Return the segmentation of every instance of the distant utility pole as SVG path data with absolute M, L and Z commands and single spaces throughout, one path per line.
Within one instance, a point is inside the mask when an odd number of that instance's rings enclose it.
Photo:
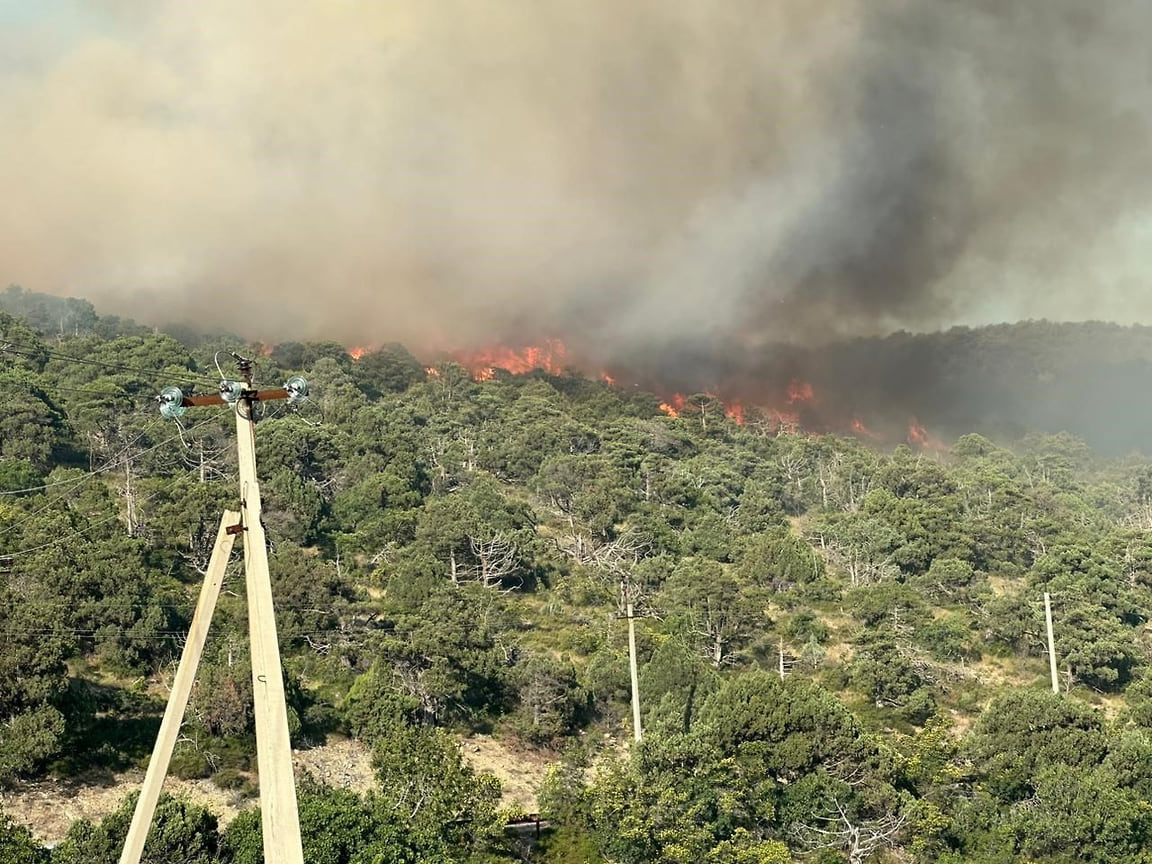
M 1051 682 L 1052 691 L 1055 695 L 1059 693 L 1059 687 L 1057 667 L 1057 661 L 1055 652 L 1052 614 L 1051 609 L 1050 594 L 1045 591 L 1044 596 L 1048 651 L 1050 664 Z
M 785 664 L 784 645 L 782 637 L 779 640 L 778 652 L 779 660 L 779 676 L 782 682 L 785 676 Z
M 159 398 L 163 416 L 176 420 L 190 407 L 232 405 L 236 415 L 241 512 L 225 512 L 146 777 L 119 864 L 138 864 L 184 713 L 235 535 L 244 534 L 244 558 L 247 592 L 264 859 L 269 864 L 303 864 L 302 849 L 285 698 L 267 556 L 267 543 L 261 519 L 261 500 L 256 470 L 254 404 L 284 398 L 295 404 L 307 396 L 307 383 L 301 378 L 290 379 L 282 389 L 257 391 L 252 386 L 252 361 L 235 355 L 243 382 L 222 381 L 218 394 L 188 397 L 176 388 L 168 388 Z
M 631 696 L 634 731 L 634 741 L 639 742 L 642 736 L 640 701 L 638 681 L 638 665 L 635 632 L 635 618 L 632 592 L 629 579 L 626 573 L 621 582 L 621 592 L 628 624 L 629 659 L 631 686 Z

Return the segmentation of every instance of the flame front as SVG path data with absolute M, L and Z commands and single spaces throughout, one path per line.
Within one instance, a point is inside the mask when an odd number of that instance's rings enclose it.
M 948 450 L 947 445 L 930 435 L 925 426 L 914 417 L 910 419 L 907 442 L 924 450 L 929 450 L 940 452 Z
M 771 399 L 747 399 L 747 387 L 739 399 L 724 393 L 724 388 L 718 387 L 702 392 L 732 423 L 776 434 L 793 434 L 802 431 L 807 434 L 841 431 L 876 442 L 888 440 L 890 436 L 873 431 L 860 417 L 836 417 L 835 406 L 826 406 L 810 381 L 794 378 Z M 517 375 L 540 371 L 559 376 L 569 367 L 568 352 L 562 340 L 550 339 L 537 344 L 519 347 L 497 346 L 476 350 L 457 350 L 442 354 L 466 369 L 477 382 L 491 380 L 499 369 Z M 945 452 L 948 447 L 932 436 L 916 418 L 911 418 L 905 442 L 922 450 Z M 689 399 L 684 393 L 663 391 L 657 408 L 671 418 L 681 418 L 689 407 Z M 618 388 L 618 377 L 602 369 L 593 375 L 609 387 Z M 372 349 L 362 346 L 347 349 L 352 360 L 359 360 Z M 430 379 L 441 376 L 440 366 L 428 365 L 423 368 Z M 635 383 L 624 377 L 625 388 Z
M 745 411 L 744 407 L 740 402 L 734 401 L 725 402 L 724 408 L 726 416 L 738 425 L 745 426 Z
M 786 395 L 787 401 L 789 405 L 811 403 L 815 401 L 814 387 L 808 382 L 793 379 L 789 385 Z
M 466 368 L 477 381 L 491 380 L 497 369 L 503 369 L 513 374 L 523 374 L 536 370 L 541 370 L 553 375 L 559 375 L 563 372 L 567 355 L 566 346 L 559 340 L 548 340 L 540 345 L 525 346 L 518 349 L 504 346 L 497 346 L 482 350 L 452 352 L 452 358 Z
M 659 410 L 670 416 L 675 418 L 680 416 L 684 409 L 686 404 L 686 397 L 679 393 L 674 393 L 665 401 L 659 404 Z

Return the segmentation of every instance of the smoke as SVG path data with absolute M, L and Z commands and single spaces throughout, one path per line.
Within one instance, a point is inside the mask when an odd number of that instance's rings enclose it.
M 1152 23 L 1146 0 L 1087 5 L 1077 0 L 724 0 L 423 0 L 123 2 L 46 0 L 40 12 L 0 11 L 0 190 L 0 281 L 90 297 L 104 309 L 158 322 L 197 321 L 265 339 L 323 337 L 357 344 L 401 340 L 418 350 L 558 335 L 601 358 L 833 338 L 1020 318 L 1152 320 L 1144 254 L 1152 235 L 1152 77 L 1147 49 Z

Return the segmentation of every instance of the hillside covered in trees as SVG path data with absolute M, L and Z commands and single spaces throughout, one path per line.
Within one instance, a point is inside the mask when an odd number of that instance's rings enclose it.
M 671 418 L 654 395 L 571 374 L 497 374 L 480 382 L 452 362 L 426 368 L 403 347 L 389 344 L 353 360 L 341 344 L 279 343 L 257 359 L 258 381 L 276 387 L 292 373 L 307 376 L 313 398 L 298 408 L 269 406 L 256 435 L 294 747 L 352 735 L 372 751 L 375 788 L 362 794 L 300 778 L 300 809 L 307 862 L 710 862 L 1141 862 L 1152 847 L 1152 694 L 1147 623 L 1152 595 L 1152 464 L 1140 455 L 1104 457 L 1062 429 L 1039 424 L 1003 441 L 966 433 L 942 447 L 882 447 L 857 438 L 738 424 L 705 400 Z M 30 779 L 146 764 L 220 515 L 237 497 L 232 424 L 227 410 L 190 410 L 181 428 L 159 416 L 154 396 L 165 386 L 212 393 L 218 352 L 245 349 L 237 337 L 154 330 L 96 314 L 88 304 L 8 291 L 0 326 L 0 784 L 13 795 Z M 174 798 L 162 802 L 145 860 L 245 864 L 261 860 L 243 578 L 234 561 L 215 619 L 172 768 L 178 776 L 207 777 L 252 805 L 224 828 L 206 808 Z M 509 834 L 498 782 L 462 759 L 458 736 L 480 730 L 555 762 L 538 794 L 551 829 L 535 844 Z M 0 861 L 115 863 L 132 812 L 132 799 L 98 824 L 79 821 L 56 848 L 0 813 Z M 623 581 L 636 608 L 643 741 L 633 745 Z M 1052 596 L 1060 694 L 1049 688 L 1042 595 Z M 1010 326 L 987 337 L 1011 342 Z

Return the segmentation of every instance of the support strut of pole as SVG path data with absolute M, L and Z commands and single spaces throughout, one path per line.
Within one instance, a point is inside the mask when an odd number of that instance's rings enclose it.
M 120 864 L 138 864 L 141 856 L 189 697 L 233 546 L 234 534 L 229 530 L 240 523 L 240 513 L 226 510 L 223 515 L 191 624 L 153 752 L 120 859 Z

